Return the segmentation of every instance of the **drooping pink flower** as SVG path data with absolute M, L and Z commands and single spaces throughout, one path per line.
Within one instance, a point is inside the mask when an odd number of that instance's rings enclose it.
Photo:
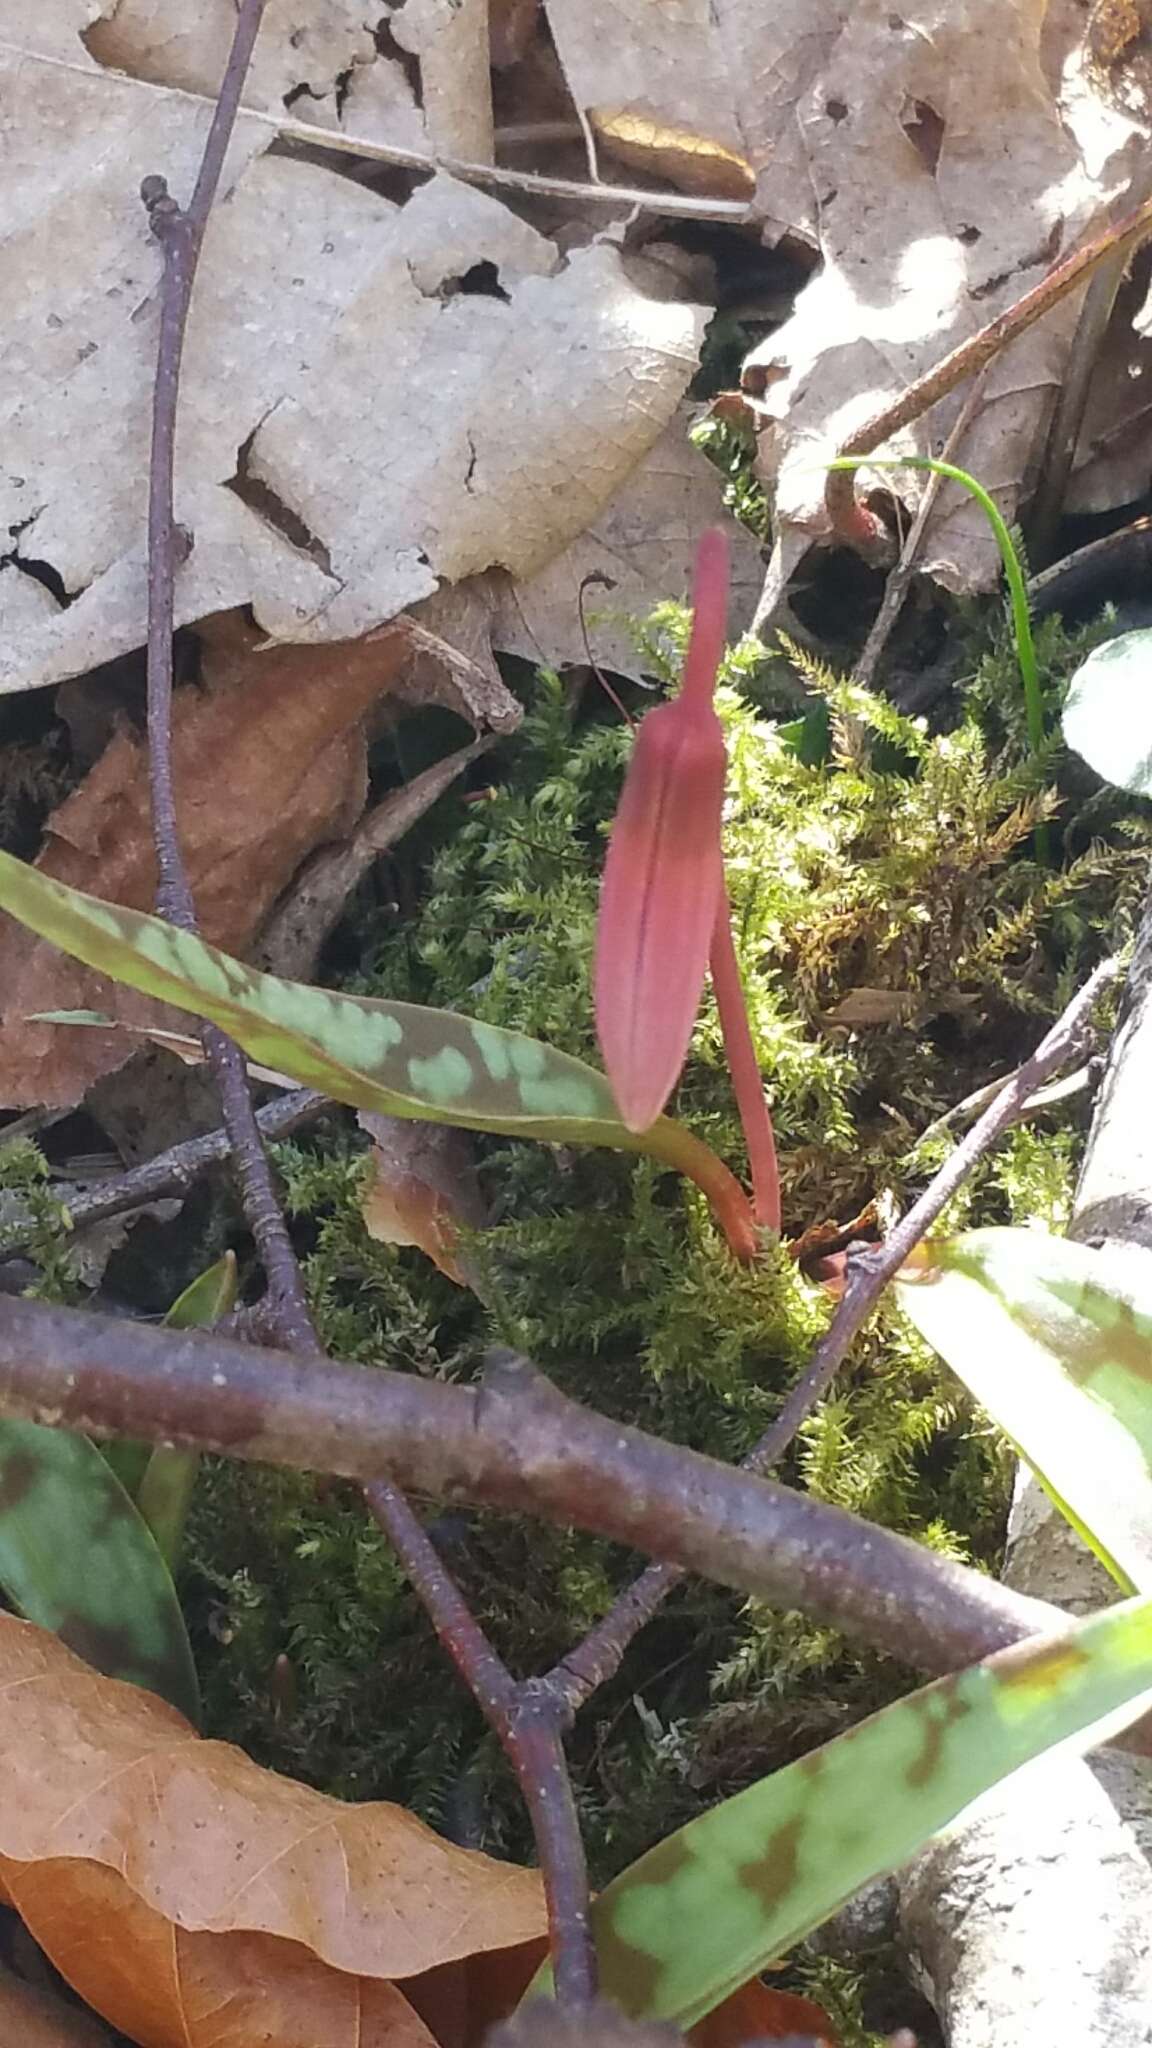
M 715 676 L 724 646 L 728 588 L 728 547 L 722 531 L 709 528 L 698 545 L 693 591 L 694 615 L 680 696 L 655 708 L 642 720 L 613 827 L 603 879 L 597 930 L 594 979 L 597 1033 L 621 1118 L 630 1130 L 643 1131 L 659 1117 L 680 1073 L 699 1006 L 723 885 L 721 826 L 726 760 L 722 730 L 713 703 Z

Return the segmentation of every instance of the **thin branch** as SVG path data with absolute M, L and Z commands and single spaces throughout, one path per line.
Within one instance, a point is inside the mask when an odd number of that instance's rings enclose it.
M 615 1675 L 633 1641 L 659 1610 L 668 1596 L 686 1576 L 685 1568 L 671 1563 L 650 1564 L 613 1602 L 607 1613 L 550 1671 L 543 1682 L 565 1701 L 573 1714 L 603 1684 Z
M 845 1290 L 831 1326 L 780 1413 L 745 1463 L 750 1471 L 763 1472 L 776 1462 L 832 1381 L 849 1348 L 887 1286 L 1001 1135 L 1018 1119 L 1030 1097 L 1082 1048 L 1088 1032 L 1091 1012 L 1103 989 L 1120 973 L 1122 962 L 1114 956 L 1099 964 L 1031 1056 L 1009 1080 L 934 1177 L 928 1187 L 880 1247 L 850 1250 Z
M 159 872 L 157 907 L 175 926 L 196 931 L 195 905 L 179 841 L 172 762 L 172 649 L 177 541 L 173 499 L 175 439 L 181 360 L 197 264 L 265 1 L 243 0 L 191 203 L 185 213 L 170 196 L 162 178 L 146 179 L 141 193 L 164 258 L 149 484 L 148 744 L 153 827 Z M 529 1687 L 517 1687 L 486 1640 L 405 1498 L 373 1472 L 364 1498 L 387 1532 L 438 1632 L 489 1715 L 515 1768 L 529 1808 L 544 1876 L 558 1997 L 578 2006 L 592 2001 L 597 1988 L 587 1869 L 562 1743 L 560 1711 L 537 1701 Z M 203 1025 L 202 1043 L 215 1077 L 244 1207 L 269 1283 L 262 1316 L 269 1331 L 304 1361 L 323 1353 L 249 1092 L 246 1062 L 240 1048 L 213 1025 Z
M 925 488 L 897 562 L 887 580 L 879 611 L 852 671 L 853 681 L 864 687 L 871 687 L 884 650 L 894 629 L 916 570 L 916 564 L 928 523 L 945 480 L 939 472 L 930 472 L 927 478 Z M 974 381 L 940 453 L 940 460 L 956 462 L 960 448 L 982 399 L 985 379 L 982 372 Z
M 395 147 L 352 134 L 247 110 L 254 119 L 268 121 L 282 138 L 430 173 L 440 172 L 471 183 L 537 196 L 566 199 L 616 208 L 627 207 L 671 218 L 746 224 L 755 218 L 746 202 L 690 195 L 666 188 L 662 190 L 560 178 Z
M 543 1693 L 532 1680 L 519 1684 L 492 1648 L 422 1527 L 416 1522 L 406 1501 L 386 1482 L 376 1481 L 363 1489 L 372 1513 L 391 1541 L 421 1597 L 439 1637 L 497 1735 L 513 1767 L 539 1843 L 549 1845 L 542 1867 L 550 1927 L 554 1930 L 553 1972 L 559 2002 L 587 2006 L 596 1996 L 595 1960 L 590 1928 L 588 1874 L 577 1812 L 564 1756 L 563 1735 L 572 1718 L 561 1702 Z
M 367 1484 L 384 1479 L 438 1500 L 471 1501 L 578 1526 L 833 1626 L 926 1672 L 951 1671 L 1031 1633 L 1067 1628 L 1068 1616 L 898 1535 L 772 1481 L 654 1437 L 577 1405 L 511 1352 L 491 1353 L 480 1386 L 468 1387 L 244 1344 L 211 1332 L 180 1332 L 11 1297 L 0 1299 L 0 1412 L 101 1437 L 132 1437 L 274 1465 L 332 1473 Z
M 726 222 L 736 224 L 755 222 L 753 210 L 746 202 L 684 194 L 678 190 L 643 188 L 553 177 L 397 146 L 348 131 L 300 121 L 262 109 L 244 106 L 243 119 L 268 128 L 275 137 L 316 148 L 431 174 L 441 172 L 466 182 L 535 195 L 569 199 L 617 208 L 626 206 L 672 218 Z M 10 38 L 0 37 L 0 53 L 17 56 L 25 66 L 34 64 L 80 74 L 90 84 L 92 67 L 28 48 Z M 209 103 L 205 95 L 174 87 L 151 87 L 173 101 L 203 106 Z
M 1087 278 L 1103 259 L 1127 260 L 1152 230 L 1152 199 L 1147 199 L 1053 267 L 1029 292 L 949 352 L 902 393 L 856 430 L 838 452 L 843 455 L 872 453 L 893 434 L 920 417 L 967 378 L 982 370 L 1006 345 L 1033 325 Z M 889 551 L 890 543 L 886 530 L 857 498 L 851 473 L 830 470 L 825 489 L 825 508 L 834 536 L 871 559 Z
M 231 1145 L 227 1129 L 220 1127 L 202 1136 L 181 1142 L 148 1161 L 92 1188 L 63 1182 L 52 1184 L 51 1195 L 63 1204 L 72 1228 L 77 1231 L 168 1196 L 186 1196 L 212 1167 L 229 1159 Z M 311 1123 L 335 1104 L 318 1092 L 301 1088 L 270 1103 L 257 1111 L 257 1121 L 264 1141 L 279 1141 Z M 22 1249 L 19 1240 L 11 1240 L 11 1251 Z
M 972 1092 L 925 1127 L 911 1149 L 912 1158 L 933 1139 L 975 1116 L 994 1100 L 1009 1077 L 1000 1078 Z M 1093 1085 L 1099 1078 L 1099 1059 L 1095 1058 L 1087 1061 L 1067 1076 L 1049 1084 L 1032 1095 L 1020 1108 L 1016 1121 L 1023 1121 Z
M 176 528 L 174 506 L 175 433 L 184 342 L 197 265 L 264 6 L 264 0 L 241 0 L 233 39 L 191 201 L 186 211 L 172 198 L 162 177 L 146 177 L 140 192 L 163 257 L 158 348 L 153 397 L 148 510 L 148 631 L 147 654 L 148 746 L 153 836 L 158 862 L 157 910 L 178 929 L 197 930 L 195 906 L 179 839 L 172 759 L 174 589 L 177 564 L 195 541 Z M 215 1025 L 201 1026 L 202 1043 L 216 1082 L 245 1212 L 265 1270 L 272 1305 L 286 1340 L 314 1350 L 319 1344 L 252 1105 L 242 1052 Z

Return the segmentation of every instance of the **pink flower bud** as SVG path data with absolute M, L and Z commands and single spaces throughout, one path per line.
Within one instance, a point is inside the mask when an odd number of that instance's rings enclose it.
M 606 1069 L 624 1123 L 633 1131 L 645 1130 L 660 1114 L 679 1076 L 699 1006 L 723 884 L 721 830 L 726 761 L 722 730 L 712 702 L 717 667 L 723 651 L 727 604 L 728 552 L 724 533 L 712 528 L 700 538 L 694 581 L 694 618 L 680 696 L 648 712 L 641 724 L 613 827 L 603 879 L 596 940 L 595 993 L 597 1031 Z

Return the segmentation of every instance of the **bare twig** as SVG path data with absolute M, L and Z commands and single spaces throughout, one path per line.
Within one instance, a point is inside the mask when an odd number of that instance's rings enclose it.
M 175 432 L 183 344 L 199 255 L 265 1 L 241 0 L 233 41 L 191 202 L 183 212 L 158 176 L 145 180 L 141 193 L 164 257 L 149 488 L 148 739 L 153 828 L 159 871 L 157 908 L 171 923 L 189 932 L 197 929 L 195 905 L 179 842 L 172 765 L 172 647 L 177 541 L 173 501 Z M 436 1630 L 492 1722 L 512 1762 L 529 1808 L 544 1876 L 558 1997 L 578 2006 L 596 1997 L 596 1973 L 586 1864 L 562 1744 L 563 1717 L 557 1702 L 536 1700 L 530 1684 L 519 1688 L 491 1648 L 407 1501 L 396 1488 L 370 1471 L 365 1501 L 387 1532 Z M 215 1027 L 205 1023 L 201 1038 L 220 1093 L 224 1122 L 248 1220 L 269 1282 L 261 1324 L 304 1361 L 321 1357 L 321 1347 L 249 1092 L 246 1065 L 239 1047 Z
M 924 1192 L 880 1247 L 850 1250 L 845 1291 L 830 1328 L 779 1415 L 746 1461 L 749 1470 L 763 1472 L 775 1463 L 830 1384 L 849 1347 L 890 1282 L 991 1147 L 1017 1119 L 1024 1104 L 1082 1047 L 1095 1001 L 1121 970 L 1121 960 L 1112 957 L 1099 964 L 1029 1059 L 1017 1071 L 961 1141 Z
M 498 736 L 489 733 L 427 767 L 366 812 L 345 843 L 319 848 L 295 880 L 287 896 L 277 905 L 262 932 L 255 957 L 257 965 L 282 978 L 302 980 L 312 977 L 323 945 L 343 913 L 349 897 L 373 863 L 412 827 L 448 790 L 464 770 L 493 747 Z
M 981 370 L 1011 341 L 1024 332 L 1083 282 L 1104 258 L 1128 261 L 1136 248 L 1152 231 L 1152 199 L 1147 199 L 1053 267 L 1037 285 L 974 334 L 946 354 L 926 373 L 855 431 L 837 452 L 861 456 L 872 452 L 899 430 L 917 419 L 964 380 Z M 870 558 L 882 557 L 891 551 L 887 530 L 857 498 L 851 471 L 829 471 L 825 491 L 825 507 L 834 537 Z
M 590 1933 L 588 1876 L 578 1817 L 563 1752 L 563 1735 L 572 1718 L 563 1704 L 529 1681 L 517 1683 L 489 1643 L 424 1530 L 415 1522 L 407 1502 L 387 1482 L 375 1481 L 364 1488 L 368 1505 L 400 1556 L 445 1647 L 501 1741 L 516 1775 L 539 1844 L 548 1848 L 541 1865 L 553 1942 L 553 1970 L 558 2000 L 571 2005 L 588 2005 L 596 1994 L 595 1955 Z
M 569 199 L 617 208 L 628 207 L 672 218 L 722 221 L 737 224 L 755 219 L 750 206 L 742 201 L 688 195 L 677 190 L 644 188 L 559 178 L 517 171 L 508 167 L 468 161 L 386 143 L 339 128 L 307 123 L 258 108 L 244 107 L 244 120 L 266 126 L 274 136 L 316 148 L 431 174 L 440 171 L 463 181 L 535 195 Z M 22 62 L 80 73 L 89 80 L 91 68 L 29 48 L 0 36 L 0 52 L 18 56 Z M 179 88 L 164 87 L 167 99 L 205 105 L 206 96 Z
M 182 560 L 194 538 L 177 532 L 174 509 L 175 432 L 185 332 L 199 257 L 264 6 L 264 0 L 242 0 L 227 63 L 191 201 L 186 211 L 172 198 L 162 177 L 146 177 L 140 191 L 163 256 L 159 338 L 153 398 L 148 527 L 148 745 L 153 834 L 158 864 L 157 910 L 176 927 L 196 931 L 195 905 L 179 841 L 172 763 L 172 724 L 174 593 L 178 551 Z M 271 1299 L 287 1340 L 315 1349 L 318 1341 L 256 1120 L 241 1050 L 215 1026 L 204 1023 L 200 1036 L 216 1081 L 246 1215 L 265 1269 Z
M 0 1299 L 0 1412 L 103 1437 L 130 1436 L 291 1468 L 329 1472 L 368 1484 L 386 1478 L 437 1500 L 469 1500 L 580 1526 L 788 1609 L 799 1609 L 926 1672 L 953 1670 L 1030 1633 L 1067 1627 L 1068 1616 L 887 1530 L 762 1477 L 661 1440 L 570 1401 L 513 1353 L 491 1353 L 480 1386 L 468 1387 L 239 1343 L 214 1332 L 181 1332 L 10 1297 Z
M 187 1195 L 208 1170 L 229 1158 L 231 1147 L 228 1132 L 222 1126 L 202 1136 L 185 1141 L 110 1180 L 93 1187 L 54 1183 L 51 1194 L 65 1206 L 72 1227 L 77 1231 L 165 1197 Z M 332 1103 L 316 1091 L 301 1089 L 278 1099 L 256 1113 L 263 1140 L 278 1141 L 316 1120 Z M 9 1249 L 17 1252 L 22 1246 L 14 1239 Z
M 941 1135 L 954 1125 L 961 1124 L 977 1115 L 996 1098 L 1012 1076 L 1008 1075 L 993 1081 L 974 1091 L 940 1115 L 924 1128 L 911 1149 L 913 1157 L 931 1140 Z M 1098 1061 L 1088 1060 L 1068 1075 L 1037 1090 L 1018 1110 L 1016 1121 L 1022 1121 L 1085 1090 L 1098 1078 Z
M 930 472 L 926 479 L 925 488 L 898 560 L 887 580 L 881 606 L 853 670 L 853 681 L 865 687 L 871 686 L 882 655 L 899 616 L 915 571 L 916 562 L 928 523 L 945 480 L 938 472 Z M 960 446 L 977 411 L 983 394 L 984 378 L 983 373 L 974 382 L 941 451 L 941 460 L 955 462 Z

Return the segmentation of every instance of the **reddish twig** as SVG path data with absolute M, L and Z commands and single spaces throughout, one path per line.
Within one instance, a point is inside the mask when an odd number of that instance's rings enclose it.
M 750 1471 L 764 1472 L 776 1462 L 827 1389 L 856 1336 L 888 1286 L 984 1156 L 1018 1117 L 1030 1098 L 1082 1046 L 1096 1000 L 1120 970 L 1120 960 L 1111 957 L 1098 965 L 1032 1054 L 1010 1079 L 961 1141 L 916 1202 L 881 1246 L 850 1249 L 845 1290 L 830 1328 L 775 1421 L 745 1462 Z
M 588 1875 L 578 1817 L 564 1755 L 563 1736 L 573 1717 L 564 1704 L 530 1681 L 517 1683 L 492 1647 L 404 1498 L 388 1482 L 376 1481 L 363 1489 L 370 1509 L 396 1549 L 446 1649 L 499 1738 L 513 1768 L 539 1844 L 549 1852 L 541 1860 L 550 1927 L 554 1930 L 553 1973 L 559 2002 L 586 2006 L 596 1995 L 595 1955 L 590 1932 Z
M 158 865 L 157 908 L 172 924 L 189 932 L 198 929 L 195 904 L 179 841 L 172 758 L 174 589 L 177 560 L 193 542 L 176 528 L 174 508 L 175 430 L 184 339 L 198 261 L 265 1 L 241 0 L 233 41 L 192 198 L 186 212 L 172 199 L 162 178 L 146 178 L 141 194 L 164 258 L 149 483 L 148 740 L 153 829 Z M 376 1479 L 364 1488 L 367 1504 L 390 1538 L 438 1634 L 499 1735 L 515 1771 L 531 1816 L 544 1878 L 558 1998 L 579 2006 L 596 1997 L 596 1976 L 587 1870 L 562 1742 L 562 1720 L 556 1704 L 515 1683 L 479 1627 L 407 1501 L 391 1484 Z M 202 1043 L 216 1081 L 245 1213 L 269 1282 L 262 1324 L 295 1354 L 316 1360 L 322 1351 L 248 1088 L 245 1059 L 239 1047 L 213 1025 L 202 1025 Z
M 147 654 L 148 745 L 153 837 L 158 863 L 157 910 L 177 928 L 197 930 L 195 906 L 179 840 L 172 757 L 173 636 L 176 567 L 195 541 L 174 522 L 175 432 L 185 334 L 198 261 L 264 6 L 264 0 L 242 0 L 223 79 L 191 201 L 186 211 L 170 195 L 162 176 L 145 178 L 140 192 L 163 255 L 158 348 L 153 394 L 148 511 L 148 631 Z M 243 1053 L 215 1025 L 204 1023 L 199 1034 L 218 1089 L 245 1213 L 264 1266 L 272 1309 L 287 1341 L 315 1349 L 318 1341 L 251 1101 Z
M 709 958 L 709 968 L 721 1024 L 728 1067 L 747 1149 L 753 1192 L 753 1213 L 756 1225 L 778 1233 L 781 1227 L 781 1208 L 778 1164 L 774 1132 L 751 1030 L 731 929 L 730 908 L 726 890 L 722 889 Z

